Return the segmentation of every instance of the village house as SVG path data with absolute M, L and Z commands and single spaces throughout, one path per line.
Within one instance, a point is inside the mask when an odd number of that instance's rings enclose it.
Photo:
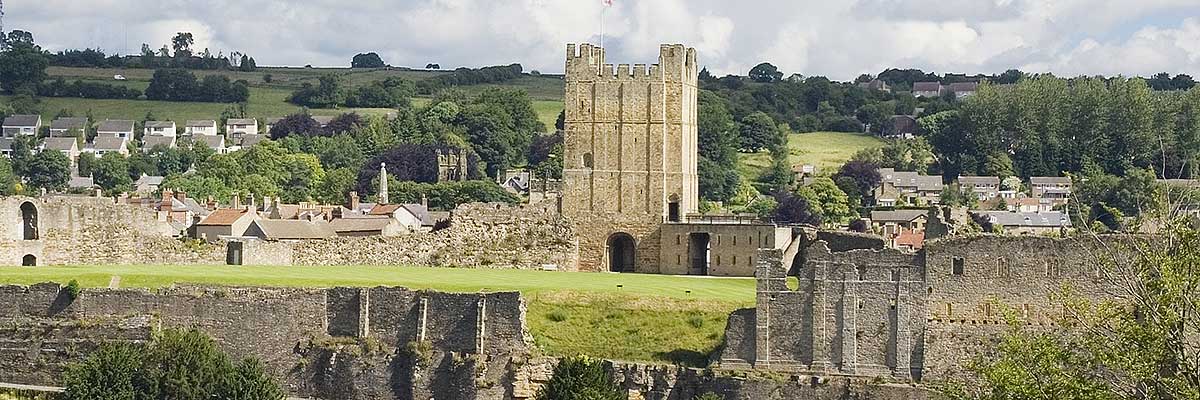
M 212 149 L 217 154 L 223 154 L 227 153 L 227 149 L 225 145 L 225 137 L 222 135 L 200 135 L 198 136 L 192 136 L 189 138 L 185 138 L 188 144 L 193 146 L 202 145 Z
M 51 137 L 80 137 L 84 135 L 86 130 L 89 125 L 89 120 L 85 117 L 61 117 L 52 121 L 49 131 Z
M 258 220 L 258 215 L 252 207 L 225 208 L 219 209 L 212 212 L 195 225 L 192 234 L 192 238 L 203 239 L 213 243 L 224 237 L 236 237 L 243 236 L 253 221 Z
M 256 135 L 259 133 L 257 120 L 252 118 L 232 118 L 227 120 L 225 127 L 226 134 L 231 137 L 237 137 L 243 135 Z
M 15 140 L 12 138 L 4 137 L 6 138 L 0 138 L 0 155 L 11 158 L 13 152 L 12 148 Z
M 213 120 L 188 120 L 186 122 L 184 134 L 192 136 L 215 136 L 219 134 L 217 127 L 217 121 Z
M 1006 205 L 1008 210 L 1013 212 L 1030 213 L 1048 212 L 1053 210 L 1054 202 L 1050 199 L 1044 198 L 1022 197 L 1010 200 L 1006 200 Z
M 75 165 L 81 152 L 76 138 L 62 137 L 50 137 L 43 140 L 42 147 L 41 146 L 42 151 L 52 150 L 61 152 L 68 157 L 72 165 Z
M 68 189 L 78 190 L 93 189 L 98 187 L 94 182 L 93 178 L 89 177 L 84 177 L 76 176 L 72 175 L 68 181 Z
M 268 139 L 267 135 L 255 134 L 247 134 L 249 135 L 244 135 L 232 140 L 236 144 L 227 147 L 227 152 L 234 152 L 252 147 L 262 141 Z
M 877 205 L 887 207 L 898 205 L 902 201 L 909 205 L 932 204 L 938 204 L 941 192 L 944 186 L 940 176 L 924 175 L 909 171 L 896 171 L 892 168 L 880 168 L 879 172 L 881 177 L 881 183 L 875 194 Z
M 914 82 L 912 85 L 912 95 L 915 97 L 935 98 L 940 96 L 943 89 L 943 87 L 940 82 L 932 81 L 934 82 Z
M 381 204 L 376 206 L 367 214 L 370 216 L 387 216 L 398 221 L 399 224 L 410 231 L 418 231 L 427 228 L 432 228 L 435 222 L 426 206 L 419 204 Z
M 955 99 L 963 99 L 974 95 L 979 84 L 975 82 L 955 82 L 957 83 L 952 83 L 947 86 L 947 91 L 953 94 Z
M 283 119 L 280 117 L 271 117 L 264 120 L 265 124 L 264 128 L 263 133 L 269 135 L 271 131 L 278 122 Z
M 1072 185 L 1071 179 L 1067 177 L 1030 177 L 1030 181 L 1031 193 L 1034 198 L 1043 198 L 1050 199 L 1056 202 L 1066 202 L 1070 197 Z
M 162 136 L 175 137 L 177 133 L 176 123 L 172 121 L 146 121 L 144 128 L 144 137 L 153 136 Z
M 159 188 L 166 177 L 160 176 L 153 176 L 142 174 L 134 184 L 134 192 L 141 194 L 155 194 L 159 193 Z M 180 194 L 182 195 L 185 193 L 181 191 Z
M 916 251 L 922 249 L 925 234 L 923 230 L 916 230 L 902 229 L 898 235 L 891 239 L 889 247 L 900 250 L 911 251 Z
M 910 139 L 914 137 L 918 130 L 918 125 L 915 117 L 908 115 L 894 115 L 889 118 L 888 125 L 884 127 L 883 133 L 885 137 L 896 138 Z
M 885 82 L 881 80 L 877 79 L 873 79 L 868 82 L 861 82 L 857 84 L 858 87 L 867 90 L 872 90 L 888 93 L 892 92 L 890 86 Z
M 40 115 L 13 115 L 5 118 L 2 125 L 3 137 L 15 137 L 19 135 L 28 136 L 37 136 L 42 125 L 42 120 Z
M 130 154 L 127 146 L 127 139 L 121 137 L 104 135 L 106 136 L 98 136 L 94 139 L 93 143 L 85 147 L 83 151 L 95 154 L 96 157 L 101 157 L 105 154 L 110 153 L 117 153 L 127 157 Z
M 338 236 L 345 237 L 386 236 L 394 236 L 410 232 L 411 231 L 395 219 L 388 216 L 357 216 L 359 217 L 341 218 L 332 219 L 329 223 Z
M 267 241 L 291 241 L 335 238 L 337 234 L 328 222 L 321 220 L 312 221 L 298 220 L 257 219 L 252 221 L 242 236 L 256 238 Z
M 988 211 L 972 212 L 983 221 L 995 227 L 1001 227 L 1006 234 L 1030 234 L 1035 235 L 1058 234 L 1071 227 L 1071 221 L 1065 213 L 1056 211 L 1046 212 L 1032 212 Z
M 141 150 L 144 152 L 148 152 L 156 147 L 160 146 L 163 148 L 168 149 L 175 148 L 177 142 L 175 136 L 144 136 L 142 140 L 143 144 Z
M 216 206 L 216 202 L 211 200 L 203 204 L 187 196 L 186 192 L 180 191 L 163 190 L 160 198 L 156 192 L 143 192 L 139 190 L 138 193 L 145 193 L 146 197 L 130 197 L 125 200 L 129 204 L 153 209 L 159 213 L 159 219 L 165 219 L 179 234 L 184 234 L 196 223 L 208 215 Z M 145 179 L 144 174 L 140 182 Z
M 124 139 L 133 139 L 135 122 L 130 120 L 105 120 L 99 124 L 96 130 L 98 136 L 113 136 Z
M 902 230 L 917 231 L 923 232 L 928 218 L 928 211 L 916 209 L 889 210 L 881 210 L 872 211 L 870 217 L 872 229 L 885 238 L 891 238 L 900 234 Z
M 995 176 L 960 176 L 958 180 L 961 190 L 969 191 L 976 196 L 979 201 L 988 201 L 998 197 L 998 193 L 1000 189 L 1000 178 Z

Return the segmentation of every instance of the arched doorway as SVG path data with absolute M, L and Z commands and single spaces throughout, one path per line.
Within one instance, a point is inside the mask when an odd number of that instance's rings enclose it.
M 607 244 L 607 251 L 609 271 L 614 272 L 635 272 L 634 262 L 635 258 L 635 241 L 631 235 L 624 233 L 614 233 L 609 238 Z
M 22 266 L 35 266 L 37 265 L 37 261 L 36 257 L 32 254 L 28 254 L 22 257 Z
M 37 240 L 39 236 L 37 218 L 37 208 L 30 202 L 25 202 L 20 206 L 21 216 L 21 236 L 22 240 Z

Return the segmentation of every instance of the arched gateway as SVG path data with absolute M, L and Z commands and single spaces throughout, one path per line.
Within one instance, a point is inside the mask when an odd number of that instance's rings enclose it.
M 614 272 L 635 272 L 635 241 L 631 235 L 621 232 L 610 235 L 607 244 L 607 254 L 609 267 L 609 271 Z

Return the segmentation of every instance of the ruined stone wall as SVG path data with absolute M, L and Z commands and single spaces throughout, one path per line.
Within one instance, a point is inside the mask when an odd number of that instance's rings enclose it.
M 1034 329 L 1052 329 L 1055 318 L 1062 315 L 1062 295 L 1066 289 L 1073 295 L 1095 300 L 1114 299 L 1119 295 L 1105 277 L 1097 255 L 1100 247 L 1093 239 L 1060 239 L 1040 237 L 979 236 L 942 239 L 928 242 L 922 252 L 908 253 L 892 250 L 854 250 L 834 253 L 820 240 L 806 250 L 804 267 L 791 271 L 798 279 L 798 287 L 787 287 L 788 268 L 779 251 L 759 252 L 757 308 L 737 311 L 730 316 L 719 364 L 729 368 L 762 368 L 775 370 L 938 381 L 955 377 L 974 358 L 993 345 L 997 335 L 1006 329 L 1004 316 L 1007 311 Z M 1108 247 L 1122 245 L 1109 240 Z
M 716 276 L 753 276 L 755 267 L 754 259 L 759 248 L 778 248 L 789 243 L 777 243 L 776 230 L 791 231 L 786 228 L 777 228 L 772 224 L 696 224 L 681 223 L 679 224 L 666 224 L 661 227 L 661 256 L 659 257 L 660 273 L 682 275 L 691 274 L 691 248 L 690 235 L 694 233 L 708 233 L 708 250 L 709 254 L 707 275 Z M 791 238 L 786 235 L 782 238 Z
M 264 361 L 269 372 L 281 379 L 290 394 L 328 398 L 477 398 L 498 398 L 479 386 L 502 387 L 514 358 L 528 353 L 529 339 L 524 322 L 524 305 L 518 293 L 452 294 L 394 288 L 283 289 L 183 287 L 156 290 L 86 289 L 73 302 L 56 283 L 30 286 L 0 286 L 0 369 L 0 382 L 55 385 L 65 363 L 79 360 L 103 341 L 147 341 L 152 327 L 200 328 L 234 356 L 254 356 Z M 471 392 L 469 397 L 446 396 L 449 387 Z
M 841 252 L 859 249 L 871 249 L 882 250 L 885 246 L 885 241 L 883 237 L 871 234 L 841 231 L 817 231 L 815 241 L 822 241 L 826 242 L 829 249 L 834 252 Z
M 0 265 L 22 265 L 26 256 L 33 256 L 37 265 L 140 264 L 218 264 L 224 261 L 224 250 L 220 246 L 184 242 L 171 236 L 178 233 L 155 210 L 126 204 L 119 204 L 110 198 L 55 196 L 40 198 L 12 196 L 0 200 Z M 24 228 L 22 206 L 27 204 L 36 210 L 36 239 L 26 240 L 23 234 Z
M 552 205 L 507 205 L 492 203 L 463 204 L 452 212 L 450 227 L 430 233 L 417 233 L 388 237 L 342 237 L 330 239 L 288 243 L 278 247 L 247 250 L 277 253 L 269 255 L 247 255 L 247 260 L 264 259 L 270 260 L 291 259 L 295 265 L 408 265 L 535 269 L 548 264 L 556 265 L 563 270 L 574 270 L 579 262 L 573 227 L 561 217 Z

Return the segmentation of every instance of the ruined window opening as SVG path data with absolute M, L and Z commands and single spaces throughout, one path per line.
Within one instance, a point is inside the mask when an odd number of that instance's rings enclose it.
M 748 264 L 746 265 L 752 266 L 753 264 L 753 258 L 751 255 L 748 260 Z
M 689 242 L 688 251 L 690 263 L 688 273 L 690 275 L 707 275 L 708 271 L 710 252 L 710 234 L 702 232 L 698 232 L 689 234 Z
M 927 290 L 928 295 L 933 293 L 933 289 L 934 288 L 930 287 Z
M 716 257 L 716 265 L 720 266 L 721 264 L 721 257 L 722 256 L 718 255 Z
M 947 303 L 946 306 L 946 314 L 948 318 L 949 318 L 953 316 L 953 303 Z
M 733 245 L 736 246 L 737 246 L 737 236 L 735 235 L 733 235 Z
M 683 235 L 677 235 L 676 240 L 676 245 L 680 245 L 681 243 L 681 236 Z
M 612 272 L 635 272 L 635 253 L 636 245 L 632 236 L 625 233 L 615 233 L 609 237 L 608 242 L 609 270 Z
M 992 318 L 993 316 L 993 306 L 991 301 L 989 301 L 984 304 L 984 313 L 987 319 L 988 318 Z
M 737 265 L 737 256 L 735 255 L 733 255 L 732 261 L 732 265 Z
M 36 266 L 37 264 L 36 256 L 35 256 L 31 254 L 28 254 L 22 257 L 22 266 Z
M 594 167 L 594 162 L 592 153 L 585 153 L 582 157 L 582 163 L 584 168 L 591 169 Z
M 24 240 L 36 240 L 39 238 L 38 225 L 38 219 L 37 210 L 33 203 L 27 201 L 21 204 L 20 208 L 21 218 L 21 238 Z
M 677 254 L 677 265 L 681 265 L 681 255 Z
M 952 270 L 953 275 L 960 276 L 964 274 L 964 259 L 961 257 L 954 257 L 952 264 L 953 265 Z
M 856 301 L 857 305 L 857 308 L 860 310 L 864 309 L 865 303 L 863 300 L 860 299 Z
M 681 222 L 681 214 L 680 205 L 678 201 L 673 201 L 668 204 L 668 222 Z

